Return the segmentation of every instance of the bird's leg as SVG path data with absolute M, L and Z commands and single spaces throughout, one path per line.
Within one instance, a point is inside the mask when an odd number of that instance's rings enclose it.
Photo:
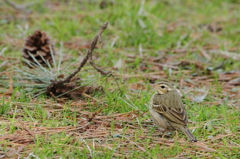
M 163 139 L 167 131 L 165 129 L 161 138 Z
M 175 130 L 175 135 L 178 139 L 178 130 Z

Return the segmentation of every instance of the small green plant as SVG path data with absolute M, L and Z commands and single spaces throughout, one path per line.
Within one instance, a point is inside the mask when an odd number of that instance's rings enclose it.
M 0 116 L 4 115 L 5 114 L 11 109 L 11 105 L 10 102 L 6 102 L 3 97 L 0 104 Z

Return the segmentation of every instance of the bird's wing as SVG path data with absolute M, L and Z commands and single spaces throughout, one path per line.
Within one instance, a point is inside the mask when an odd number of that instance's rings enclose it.
M 153 109 L 160 114 L 165 118 L 171 122 L 172 122 L 183 125 L 187 125 L 188 119 L 185 109 L 185 107 L 180 98 L 179 94 L 175 93 L 170 93 L 169 91 L 169 93 L 162 95 L 156 95 L 153 97 L 152 104 Z

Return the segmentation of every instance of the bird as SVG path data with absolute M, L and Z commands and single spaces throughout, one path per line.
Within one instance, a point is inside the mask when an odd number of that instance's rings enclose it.
M 164 129 L 163 137 L 166 132 L 171 132 L 176 130 L 181 131 L 188 137 L 191 142 L 197 142 L 197 140 L 190 131 L 187 127 L 188 119 L 188 118 L 185 107 L 181 99 L 181 95 L 178 89 L 177 89 L 172 85 L 168 82 L 162 81 L 164 82 L 160 82 L 150 85 L 156 90 L 157 94 L 156 92 L 151 98 L 149 108 L 150 114 L 152 118 L 152 119 L 157 126 Z

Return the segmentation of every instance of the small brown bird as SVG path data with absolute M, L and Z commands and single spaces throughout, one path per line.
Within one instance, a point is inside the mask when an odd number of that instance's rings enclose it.
M 187 125 L 188 119 L 185 108 L 184 104 L 182 103 L 181 96 L 178 90 L 170 84 L 166 82 L 160 82 L 153 85 L 152 86 L 156 89 L 157 93 L 152 96 L 149 109 L 150 113 L 155 124 L 159 127 L 165 129 L 164 133 L 173 131 L 178 130 L 182 131 L 183 133 L 187 135 L 191 142 L 195 142 L 197 141 L 193 134 L 188 130 Z

